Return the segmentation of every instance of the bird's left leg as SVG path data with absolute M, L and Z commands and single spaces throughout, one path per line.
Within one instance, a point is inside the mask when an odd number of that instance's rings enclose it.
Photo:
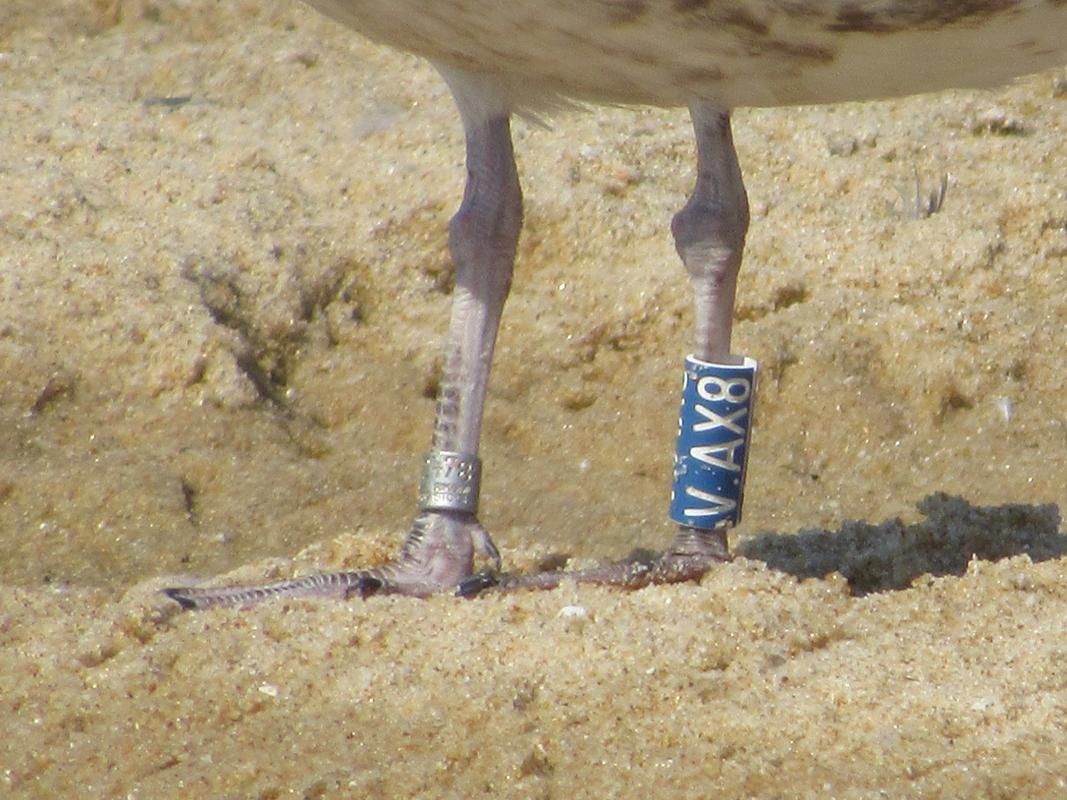
M 697 176 L 695 188 L 684 208 L 671 221 L 677 251 L 690 277 L 694 298 L 695 334 L 693 354 L 687 357 L 670 517 L 680 525 L 671 548 L 655 563 L 650 579 L 654 582 L 674 582 L 699 578 L 715 563 L 729 560 L 727 532 L 740 518 L 756 373 L 755 362 L 731 354 L 731 338 L 737 282 L 749 220 L 749 205 L 732 137 L 729 114 L 700 101 L 690 107 L 697 148 Z

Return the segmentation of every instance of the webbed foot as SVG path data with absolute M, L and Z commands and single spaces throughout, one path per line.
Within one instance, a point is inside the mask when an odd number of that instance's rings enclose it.
M 453 591 L 472 576 L 475 555 L 488 559 L 496 570 L 500 569 L 500 555 L 488 534 L 473 515 L 459 512 L 435 511 L 422 514 L 417 518 L 398 558 L 379 567 L 357 570 L 313 574 L 300 578 L 257 585 L 226 587 L 177 587 L 162 589 L 164 594 L 189 610 L 234 606 L 246 607 L 271 599 L 286 597 L 314 597 L 348 599 L 355 596 L 364 598 L 377 594 L 398 594 L 421 597 L 444 591 Z
M 633 590 L 650 585 L 677 583 L 698 580 L 717 565 L 731 560 L 728 548 L 726 529 L 704 530 L 680 527 L 671 548 L 652 561 L 621 561 L 579 570 L 557 570 L 521 575 L 493 575 L 489 573 L 473 574 L 457 587 L 457 596 L 474 597 L 489 589 L 505 591 L 529 589 L 553 589 L 565 581 L 611 586 Z

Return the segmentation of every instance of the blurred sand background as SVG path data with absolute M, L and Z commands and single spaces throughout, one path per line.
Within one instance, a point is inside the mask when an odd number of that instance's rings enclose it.
M 0 796 L 17 798 L 534 797 L 1067 797 L 1067 547 L 1057 507 L 1067 501 L 1067 146 L 1067 74 L 1063 70 L 999 89 L 830 108 L 738 112 L 734 130 L 753 208 L 734 345 L 764 368 L 738 559 L 696 584 L 624 593 L 589 587 L 475 600 L 386 598 L 348 603 L 281 602 L 248 611 L 181 614 L 155 590 L 179 579 L 253 580 L 380 562 L 394 552 L 411 517 L 421 454 L 428 444 L 451 283 L 445 226 L 462 193 L 462 132 L 444 84 L 419 60 L 374 46 L 291 2 L 5 0 L 0 18 L 0 716 Z M 596 561 L 667 545 L 665 514 L 681 366 L 691 326 L 687 283 L 667 228 L 692 184 L 692 135 L 684 111 L 600 109 L 555 119 L 547 130 L 519 121 L 514 129 L 528 212 L 486 413 L 482 518 L 513 569 Z M 916 213 L 916 183 L 928 194 L 947 173 L 949 190 L 939 213 Z

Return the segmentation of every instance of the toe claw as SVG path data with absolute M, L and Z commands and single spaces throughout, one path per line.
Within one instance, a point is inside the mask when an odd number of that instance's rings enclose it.
M 180 587 L 173 587 L 160 590 L 162 594 L 179 603 L 183 610 L 191 610 L 197 608 L 197 602 L 188 596 L 184 588 Z
M 501 584 L 498 576 L 487 572 L 479 572 L 465 579 L 459 583 L 455 592 L 455 596 L 467 598 L 472 598 L 478 595 L 483 591 Z
M 354 582 L 351 586 L 347 587 L 343 595 L 343 599 L 348 600 L 357 595 L 363 600 L 382 591 L 385 586 L 385 581 L 379 578 L 369 575 L 364 575 Z
M 499 571 L 501 567 L 501 556 L 497 548 L 488 533 L 481 525 L 477 525 L 471 532 L 472 543 L 477 553 L 492 562 L 494 569 Z

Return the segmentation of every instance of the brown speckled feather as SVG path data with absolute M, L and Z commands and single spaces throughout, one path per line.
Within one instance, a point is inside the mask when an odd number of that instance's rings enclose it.
M 1067 62 L 1067 5 L 1059 0 L 670 0 L 308 0 L 309 4 L 374 39 L 445 65 L 489 75 L 512 94 L 514 105 L 535 110 L 559 97 L 598 102 L 685 106 L 696 96 L 724 108 L 824 103 L 905 95 L 942 89 L 990 86 Z

